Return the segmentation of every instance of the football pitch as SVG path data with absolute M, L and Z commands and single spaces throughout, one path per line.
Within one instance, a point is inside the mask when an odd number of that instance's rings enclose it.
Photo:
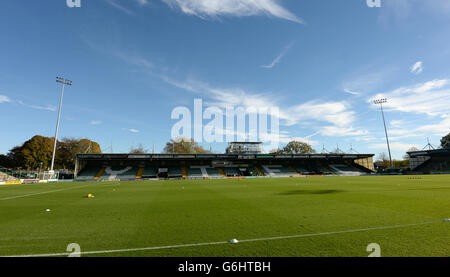
M 156 181 L 31 184 L 0 186 L 0 256 L 36 255 L 51 256 L 68 256 L 67 246 L 73 242 L 80 246 L 81 256 L 174 257 L 348 257 L 366 257 L 372 253 L 366 247 L 374 242 L 380 246 L 382 256 L 450 256 L 450 222 L 444 220 L 450 217 L 450 175 L 419 176 L 308 177 L 300 178 Z M 87 194 L 93 194 L 95 198 L 87 198 Z M 233 239 L 237 239 L 238 243 L 228 243 Z

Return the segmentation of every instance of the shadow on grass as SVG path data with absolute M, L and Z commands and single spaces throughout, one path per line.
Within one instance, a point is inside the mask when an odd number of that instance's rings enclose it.
M 343 190 L 291 190 L 293 191 L 289 191 L 278 193 L 280 195 L 314 195 L 333 194 L 337 193 L 346 192 Z

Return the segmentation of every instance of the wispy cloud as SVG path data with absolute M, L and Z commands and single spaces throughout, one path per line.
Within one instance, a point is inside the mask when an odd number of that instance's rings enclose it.
M 131 10 L 124 6 L 120 4 L 115 0 L 105 0 L 106 3 L 115 8 L 129 15 L 134 15 L 135 13 Z M 138 1 L 142 4 L 146 4 L 148 2 L 146 1 Z
M 448 114 L 450 113 L 450 79 L 436 79 L 427 82 L 405 87 L 401 87 L 392 91 L 378 94 L 367 100 L 371 103 L 374 99 L 387 98 L 388 102 L 384 106 L 388 109 L 404 112 L 420 114 L 425 114 L 431 116 L 436 116 Z
M 0 95 L 0 104 L 3 103 L 14 103 L 30 108 L 38 110 L 52 111 L 52 112 L 56 111 L 56 107 L 52 105 L 40 106 L 42 105 L 30 104 L 26 103 L 20 100 L 14 100 L 4 95 Z
M 423 62 L 421 61 L 416 62 L 412 67 L 411 65 L 410 72 L 414 74 L 418 74 L 422 73 L 423 69 Z
M 148 0 L 135 0 L 138 4 L 143 6 L 144 5 L 148 4 Z
M 396 0 L 394 1 L 383 1 L 383 9 L 380 9 L 379 21 L 384 24 L 388 23 L 393 19 L 397 21 L 402 21 L 407 19 L 410 17 L 417 16 L 417 13 L 421 13 L 442 14 L 446 15 L 450 14 L 450 1 L 446 0 L 435 0 L 431 1 L 415 0 Z
M 285 105 L 282 101 L 283 99 L 276 93 L 264 93 L 251 91 L 238 87 L 216 87 L 195 79 L 180 80 L 170 76 L 164 71 L 160 70 L 150 61 L 144 58 L 137 56 L 132 56 L 116 51 L 112 54 L 127 63 L 138 67 L 145 72 L 160 79 L 170 85 L 186 91 L 200 95 L 205 98 L 204 104 L 219 106 L 223 108 L 230 107 L 242 107 L 248 110 L 257 111 L 261 109 L 269 109 L 272 107 L 280 107 L 279 111 L 276 115 L 280 120 L 280 124 L 287 127 L 302 124 L 308 122 L 318 134 L 326 136 L 356 136 L 369 133 L 365 130 L 358 130 L 354 125 L 356 117 L 350 103 L 343 101 L 328 101 L 321 99 L 312 100 L 296 105 L 290 101 L 290 105 Z M 129 131 L 132 129 L 125 129 Z
M 129 128 L 124 128 L 121 130 L 129 131 L 127 132 L 134 133 L 139 133 L 140 131 L 136 129 L 132 128 L 128 129 Z
M 267 108 L 275 106 L 282 106 L 277 115 L 281 121 L 280 124 L 287 126 L 292 126 L 307 122 L 313 123 L 318 126 L 318 133 L 327 136 L 356 136 L 369 133 L 365 130 L 358 130 L 352 126 L 356 119 L 355 112 L 351 110 L 350 104 L 344 101 L 334 101 L 312 100 L 302 104 L 287 106 L 281 104 L 276 94 L 268 93 L 259 93 L 249 92 L 241 88 L 220 88 L 214 87 L 202 82 L 190 80 L 183 82 L 177 81 L 166 76 L 162 79 L 168 83 L 181 89 L 200 94 L 213 100 L 207 104 L 215 105 L 223 107 L 232 106 L 242 107 L 255 110 Z
M 92 125 L 101 125 L 102 123 L 102 121 L 98 120 L 93 120 L 89 123 Z
M 388 102 L 383 105 L 387 110 L 422 115 L 424 115 L 424 119 L 419 121 L 409 122 L 405 120 L 395 120 L 391 121 L 389 133 L 392 135 L 391 140 L 402 140 L 414 137 L 422 137 L 426 134 L 429 135 L 442 136 L 447 134 L 450 130 L 450 79 L 436 79 L 427 82 L 405 87 L 401 87 L 390 92 L 378 94 L 368 100 L 371 103 L 374 99 L 383 98 L 387 98 Z
M 8 96 L 2 95 L 0 95 L 0 104 L 2 103 L 6 103 L 11 102 L 11 100 Z
M 392 79 L 396 72 L 397 72 L 397 68 L 394 66 L 384 66 L 380 67 L 374 64 L 370 64 L 358 69 L 354 72 L 341 83 L 341 88 L 344 92 L 355 95 L 359 95 L 368 94 L 374 91 L 379 89 L 382 85 Z
M 203 19 L 210 18 L 216 18 L 222 16 L 234 16 L 241 17 L 246 16 L 267 15 L 303 24 L 304 21 L 280 5 L 277 0 L 213 0 L 161 0 L 173 8 L 179 8 L 183 13 L 191 15 L 197 16 Z
M 290 44 L 284 47 L 280 54 L 269 64 L 267 65 L 262 65 L 261 67 L 263 68 L 270 69 L 274 67 L 275 66 L 280 63 L 283 58 L 287 53 L 289 50 L 293 45 L 293 43 Z
M 414 147 L 416 148 L 420 148 L 417 144 L 405 143 L 397 142 L 394 142 L 390 143 L 390 149 L 393 151 L 401 151 L 405 152 Z M 379 143 L 375 144 L 369 145 L 369 148 L 372 149 L 385 150 L 386 148 L 386 144 L 384 143 Z
M 344 88 L 343 91 L 349 94 L 357 96 L 361 94 L 362 93 L 351 90 L 347 88 Z
M 20 100 L 17 100 L 16 102 L 23 106 L 38 110 L 50 111 L 54 112 L 56 111 L 56 107 L 52 105 L 40 106 L 42 105 L 29 104 L 24 102 Z

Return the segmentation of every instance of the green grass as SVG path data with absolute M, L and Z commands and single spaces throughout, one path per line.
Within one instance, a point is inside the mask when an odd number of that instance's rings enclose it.
M 124 182 L 68 183 L 0 186 L 0 256 L 66 252 L 68 243 L 79 243 L 82 251 L 110 250 L 224 241 L 236 238 L 240 240 L 349 230 L 426 222 L 450 218 L 450 176 L 438 176 L 421 176 L 417 179 L 410 179 L 406 176 L 326 177 L 271 179 L 159 181 Z M 90 256 L 191 256 L 297 256 L 347 256 L 362 257 L 370 255 L 365 249 L 369 243 L 378 243 L 381 247 L 381 256 L 450 256 L 450 221 L 424 225 L 296 238 L 178 248 L 98 254 Z M 85 197 L 88 193 L 96 195 L 92 200 Z

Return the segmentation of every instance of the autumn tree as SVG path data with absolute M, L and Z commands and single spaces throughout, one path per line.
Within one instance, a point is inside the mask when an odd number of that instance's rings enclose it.
M 57 167 L 62 168 L 70 168 L 68 169 L 74 168 L 75 164 L 76 156 L 78 154 L 100 154 L 102 153 L 100 145 L 96 142 L 86 139 L 63 138 L 58 142 L 57 147 L 57 151 L 55 160 Z
M 132 154 L 144 154 L 148 152 L 148 150 L 144 148 L 145 147 L 141 144 L 140 143 L 137 147 L 132 146 L 129 153 Z
M 44 168 L 50 166 L 52 156 L 53 146 L 53 140 L 50 138 L 37 135 L 25 142 L 22 146 L 16 147 L 10 150 L 10 155 L 14 161 L 16 167 L 25 168 L 35 168 L 39 167 L 41 162 Z
M 202 154 L 209 153 L 209 151 L 205 150 L 203 147 L 199 146 L 197 142 L 196 142 L 192 139 L 182 137 L 178 137 L 176 138 L 172 138 L 168 143 L 167 141 L 166 145 L 164 149 L 164 153 L 186 154 Z
M 441 140 L 441 148 L 445 149 L 449 149 L 450 147 L 450 132 L 448 135 L 444 136 Z
M 376 159 L 376 161 L 377 163 L 382 165 L 383 168 L 388 168 L 390 167 L 390 163 L 388 155 L 384 152 L 381 153 L 380 152 Z
M 307 143 L 296 141 L 291 141 L 283 148 L 276 151 L 275 150 L 275 154 L 312 154 L 317 152 Z
M 36 135 L 22 145 L 12 148 L 7 155 L 4 155 L 0 160 L 0 165 L 10 168 L 15 168 L 34 169 L 40 167 L 42 162 L 42 168 L 49 168 L 50 166 L 53 152 L 54 138 L 52 138 Z M 99 144 L 90 140 L 86 139 L 63 138 L 57 142 L 57 147 L 55 159 L 55 168 L 74 168 L 76 154 L 83 153 L 101 153 L 101 149 Z M 6 166 L 2 164 L 7 162 Z

